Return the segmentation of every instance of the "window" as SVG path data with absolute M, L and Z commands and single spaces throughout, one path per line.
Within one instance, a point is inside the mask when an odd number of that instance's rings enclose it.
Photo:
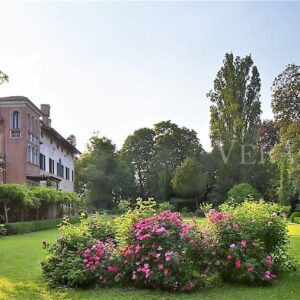
M 50 158 L 49 159 L 49 173 L 54 174 L 54 160 Z
M 44 155 L 40 153 L 40 169 L 42 170 L 46 170 L 46 164 L 45 155 Z
M 20 112 L 18 111 L 13 111 L 11 117 L 11 138 L 14 139 L 19 139 L 21 138 L 20 123 Z
M 61 158 L 57 164 L 57 176 L 64 178 L 64 167 L 61 163 Z
M 72 182 L 74 182 L 74 171 L 72 169 Z
M 34 164 L 38 164 L 38 150 L 34 148 L 32 148 L 32 161 L 30 161 Z
M 32 150 L 30 145 L 28 145 L 27 160 L 29 162 L 31 162 L 32 154 Z
M 20 115 L 19 111 L 14 111 L 12 115 L 12 129 L 20 129 Z
M 70 178 L 70 169 L 66 167 L 65 169 L 66 173 L 65 176 L 66 174 L 66 179 L 69 180 Z
M 21 137 L 21 131 L 19 130 L 11 130 L 11 138 L 14 139 L 20 139 Z

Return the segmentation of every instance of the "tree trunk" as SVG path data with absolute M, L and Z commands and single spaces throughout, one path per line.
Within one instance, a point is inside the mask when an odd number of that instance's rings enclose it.
M 4 203 L 4 207 L 5 217 L 5 223 L 8 223 L 9 222 L 8 217 L 8 213 L 9 207 L 8 209 L 6 203 Z
M 24 208 L 22 205 L 21 210 L 21 222 L 25 221 L 24 220 Z

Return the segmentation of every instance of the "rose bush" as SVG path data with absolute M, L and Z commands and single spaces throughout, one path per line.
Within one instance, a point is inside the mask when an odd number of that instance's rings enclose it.
M 220 278 L 228 282 L 252 284 L 270 284 L 275 278 L 278 271 L 293 267 L 292 262 L 288 257 L 288 240 L 285 220 L 275 204 L 245 202 L 233 208 L 227 205 L 222 206 L 222 211 L 211 210 L 207 215 L 208 221 L 205 228 L 199 228 L 196 221 L 185 223 L 179 214 L 168 210 L 154 216 L 153 201 L 149 200 L 145 205 L 140 205 L 120 218 L 110 219 L 102 215 L 97 214 L 89 218 L 82 218 L 80 225 L 72 225 L 65 221 L 60 228 L 60 236 L 54 244 L 43 243 L 48 252 L 48 256 L 42 264 L 44 274 L 48 282 L 53 286 L 84 287 L 93 284 L 113 286 L 117 285 L 134 286 L 141 288 L 161 289 L 173 291 L 191 291 L 199 287 L 211 286 Z M 129 216 L 128 222 L 120 222 L 126 220 L 125 216 Z M 120 233 L 124 233 L 123 239 Z
M 248 234 L 249 224 L 236 219 L 234 216 L 211 210 L 209 214 L 210 226 L 210 231 L 214 238 L 216 246 L 216 256 L 218 259 L 218 268 L 223 280 L 238 283 L 256 284 L 257 283 L 261 284 L 269 282 L 276 278 L 275 274 L 273 274 L 273 259 L 270 253 L 268 253 L 263 241 L 251 234 Z
M 89 219 L 82 217 L 79 224 L 72 225 L 67 219 L 64 219 L 59 228 L 60 235 L 57 239 L 56 243 L 50 244 L 46 241 L 43 242 L 43 247 L 47 250 L 48 254 L 45 261 L 41 262 L 43 273 L 46 279 L 51 286 L 58 286 L 81 287 L 87 286 L 94 283 L 93 276 L 85 266 L 83 262 L 82 255 L 83 250 L 93 245 L 100 239 L 106 240 L 105 239 L 113 237 L 114 235 L 112 222 L 98 214 L 95 214 Z
M 210 259 L 211 253 L 210 243 L 203 232 L 199 232 L 197 224 L 192 224 L 184 223 L 179 214 L 169 211 L 165 211 L 156 216 L 144 219 L 133 225 L 130 229 L 131 234 L 129 247 L 122 251 L 123 259 L 123 277 L 124 281 L 138 287 L 158 288 L 170 290 L 191 290 L 200 285 L 205 285 L 205 279 L 209 274 L 211 267 Z

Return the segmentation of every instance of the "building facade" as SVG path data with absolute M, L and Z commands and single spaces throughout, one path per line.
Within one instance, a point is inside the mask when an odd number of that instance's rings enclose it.
M 74 182 L 75 178 L 74 161 L 76 154 L 81 153 L 51 126 L 50 111 L 50 105 L 46 104 L 42 104 L 40 109 L 37 107 L 26 97 L 17 96 L 15 97 L 0 97 L 0 182 L 5 183 L 14 183 L 31 185 L 53 185 L 58 189 L 64 191 L 74 191 Z

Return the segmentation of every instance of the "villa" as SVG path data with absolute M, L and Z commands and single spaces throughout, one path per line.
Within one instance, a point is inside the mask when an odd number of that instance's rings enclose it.
M 50 111 L 50 104 L 42 104 L 39 108 L 27 98 L 22 96 L 0 97 L 0 182 L 5 183 L 10 183 L 25 184 L 30 186 L 41 185 L 55 186 L 58 190 L 67 191 L 74 191 L 74 181 L 75 177 L 74 162 L 75 156 L 80 153 L 75 147 L 51 126 Z

